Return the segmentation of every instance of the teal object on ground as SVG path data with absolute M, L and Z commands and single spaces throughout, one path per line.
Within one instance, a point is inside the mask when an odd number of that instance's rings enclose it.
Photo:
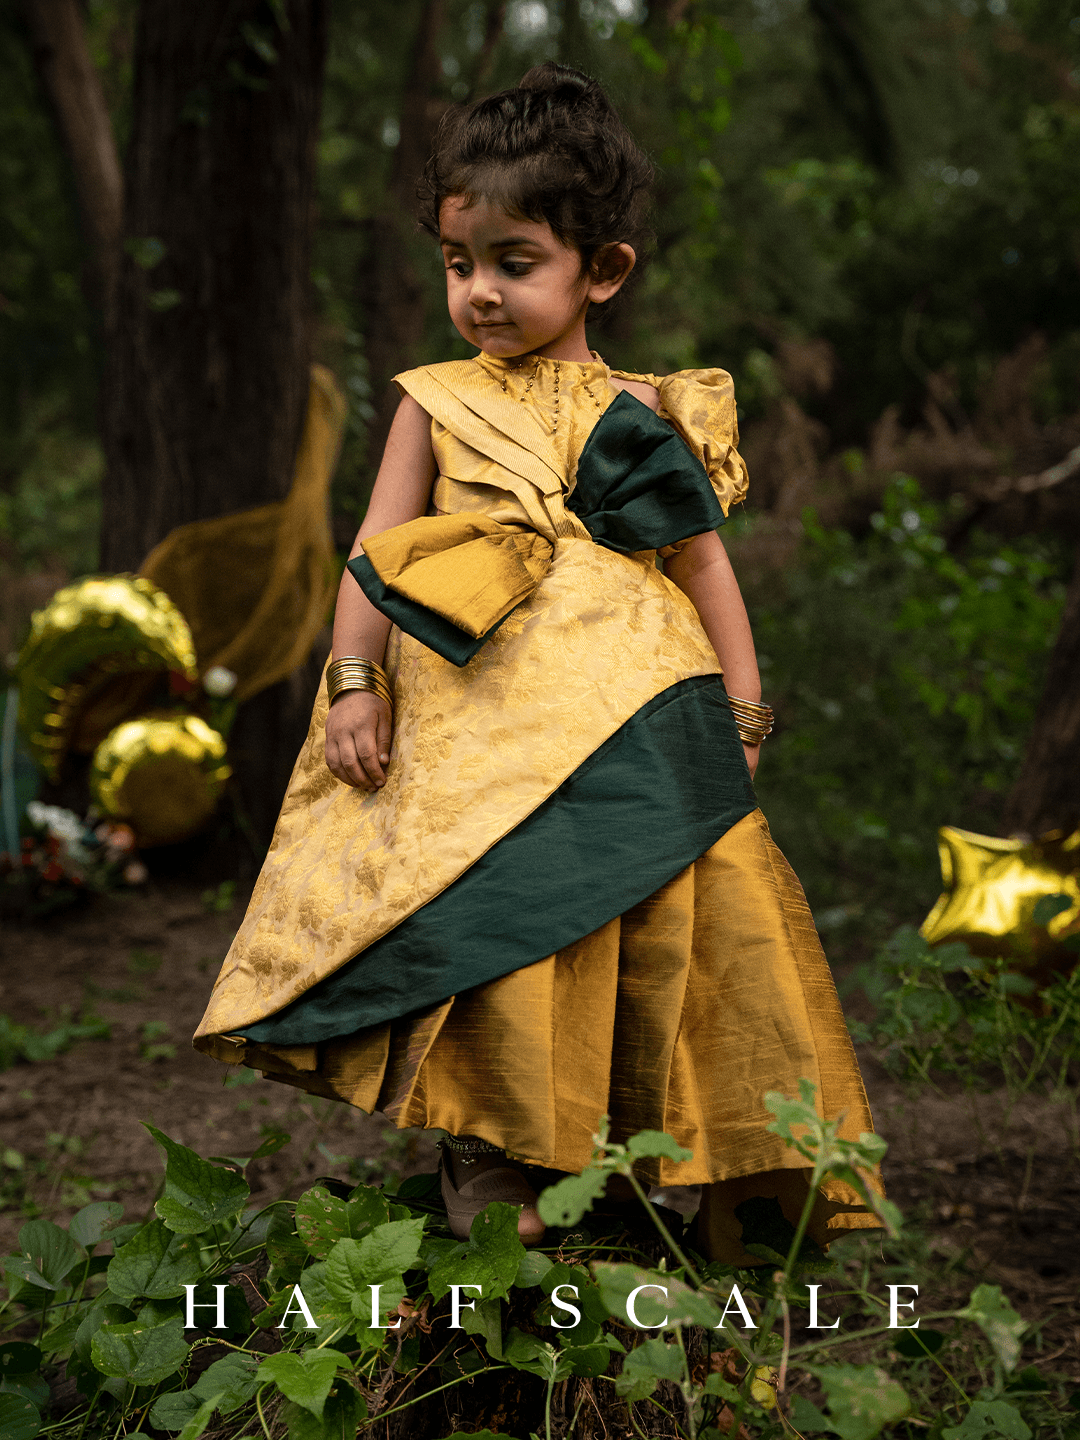
M 708 850 L 728 829 L 758 806 L 722 678 L 712 674 L 680 681 L 646 704 L 588 758 L 542 804 L 442 893 L 298 1000 L 271 1017 L 234 1033 L 256 1042 L 284 1046 L 329 1040 L 419 1010 L 541 960 L 587 935 L 651 895 Z
M 17 686 L 10 686 L 3 698 L 3 721 L 0 727 L 0 807 L 2 807 L 3 847 L 15 863 L 20 850 L 21 817 L 25 815 L 27 807 L 36 797 L 40 783 L 40 774 L 35 764 L 19 745 L 17 732 L 19 691 Z

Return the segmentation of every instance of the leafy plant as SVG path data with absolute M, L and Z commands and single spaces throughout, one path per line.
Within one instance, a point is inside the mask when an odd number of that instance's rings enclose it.
M 87 1013 L 79 1021 L 65 1020 L 48 1030 L 38 1031 L 24 1024 L 14 1022 L 6 1015 L 0 1013 L 0 1072 L 9 1069 L 19 1061 L 38 1062 L 52 1059 L 78 1041 L 86 1039 L 109 1039 L 111 1032 L 109 1024 L 101 1018 Z
M 970 1396 L 939 1354 L 941 1329 L 896 1334 L 867 1274 L 852 1284 L 840 1265 L 804 1247 L 809 1201 L 783 1255 L 763 1248 L 764 1269 L 747 1271 L 703 1261 L 649 1201 L 634 1166 L 645 1157 L 688 1158 L 668 1135 L 645 1131 L 619 1146 L 601 1125 L 591 1166 L 544 1191 L 539 1202 L 555 1243 L 527 1252 L 517 1236 L 515 1207 L 492 1203 L 461 1242 L 448 1234 L 432 1176 L 413 1176 L 392 1192 L 360 1184 L 338 1195 L 318 1184 L 297 1199 L 250 1210 L 246 1167 L 288 1140 L 275 1134 L 251 1158 L 203 1158 L 149 1125 L 165 1160 L 164 1184 L 152 1219 L 124 1225 L 118 1202 L 98 1202 L 81 1208 L 65 1229 L 44 1218 L 22 1226 L 17 1253 L 5 1257 L 7 1339 L 0 1346 L 0 1420 L 5 1438 L 73 1440 L 161 1430 L 188 1440 L 202 1435 L 320 1440 L 360 1433 L 418 1406 L 410 1433 L 442 1437 L 427 1402 L 478 1378 L 517 1371 L 535 1396 L 534 1427 L 550 1440 L 556 1386 L 601 1386 L 637 1432 L 711 1440 L 740 1429 L 769 1438 L 794 1425 L 804 1433 L 831 1430 L 845 1440 L 868 1440 L 916 1410 L 912 1367 L 931 1363 L 946 1374 L 949 1390 L 917 1421 L 954 1440 L 998 1434 L 1028 1440 L 1028 1415 L 1067 1423 L 1034 1366 L 1015 1379 L 1025 1325 L 996 1287 L 980 1285 L 963 1306 L 921 1317 L 989 1350 L 995 1382 Z M 829 1174 L 846 1180 L 899 1238 L 901 1217 L 867 1182 L 885 1147 L 875 1136 L 845 1142 L 816 1112 L 814 1088 L 804 1080 L 799 1097 L 768 1096 L 774 1127 L 818 1180 Z M 790 1322 L 806 1275 L 844 1283 L 829 1294 L 852 1329 L 798 1339 Z M 654 1241 L 597 1210 L 612 1175 L 622 1177 L 636 1194 Z M 901 1360 L 899 1377 L 881 1360 L 848 1364 L 833 1357 L 839 1346 L 858 1344 L 860 1357 L 892 1336 Z M 77 1406 L 45 1424 L 50 1385 L 65 1374 L 77 1384 Z M 788 1387 L 795 1369 L 820 1392 L 822 1409 Z
M 896 927 L 924 916 L 939 887 L 936 852 L 927 839 L 944 823 L 994 834 L 1002 799 L 1016 774 L 1061 612 L 1066 556 L 1052 539 L 1005 542 L 984 533 L 970 536 L 963 555 L 952 554 L 946 543 L 949 507 L 929 503 L 910 477 L 896 476 L 864 536 L 823 528 L 809 512 L 804 517 L 805 541 L 799 564 L 748 601 L 766 690 L 778 717 L 778 730 L 766 743 L 755 784 L 778 841 L 800 876 L 830 950 L 883 941 Z

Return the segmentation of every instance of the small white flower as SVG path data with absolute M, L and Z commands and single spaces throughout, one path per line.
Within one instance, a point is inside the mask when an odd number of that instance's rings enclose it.
M 48 806 L 36 801 L 30 801 L 27 807 L 27 814 L 34 825 L 46 828 L 50 836 L 64 841 L 70 844 L 77 844 L 85 838 L 85 825 L 72 811 L 54 806 Z
M 226 667 L 217 665 L 209 668 L 203 677 L 203 688 L 210 697 L 222 699 L 229 697 L 233 692 L 237 683 L 237 674 Z

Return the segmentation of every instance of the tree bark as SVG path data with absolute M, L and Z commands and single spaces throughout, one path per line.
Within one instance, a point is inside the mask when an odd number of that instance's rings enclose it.
M 103 488 L 102 565 L 108 570 L 136 570 L 148 551 L 176 526 L 281 499 L 288 489 L 308 391 L 311 310 L 309 284 L 317 139 L 329 0 L 204 0 L 194 7 L 165 0 L 141 0 L 136 40 L 133 132 L 126 170 L 125 250 L 117 290 L 116 323 L 109 351 L 102 410 L 107 472 Z
M 445 0 L 425 0 L 421 12 L 400 111 L 400 132 L 383 212 L 371 222 L 368 232 L 369 249 L 362 263 L 362 301 L 366 319 L 366 349 L 375 413 L 368 429 L 368 453 L 372 475 L 377 469 L 399 398 L 389 383 L 393 375 L 415 364 L 424 333 L 425 311 L 424 285 L 414 259 L 418 183 L 442 109 L 435 92 L 442 71 L 438 42 L 445 18 Z
M 77 0 L 26 0 L 24 11 L 34 48 L 36 64 L 57 114 L 60 129 L 71 160 L 84 223 L 94 250 L 98 281 L 107 329 L 113 306 L 119 262 L 122 209 L 122 177 L 110 118 L 100 78 L 90 57 L 83 15 Z
M 1036 838 L 1056 829 L 1070 833 L 1080 827 L 1080 632 L 1080 550 L 1068 592 L 1060 628 L 1051 657 L 1044 691 L 1038 708 L 1019 777 L 1008 798 L 1002 822 L 1003 834 L 1019 833 Z

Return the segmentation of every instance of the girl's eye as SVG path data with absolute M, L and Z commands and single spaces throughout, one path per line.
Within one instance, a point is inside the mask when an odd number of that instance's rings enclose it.
M 531 268 L 527 262 L 515 261 L 504 261 L 501 268 L 508 274 L 512 276 L 522 276 L 528 273 Z
M 448 268 L 461 278 L 465 278 L 469 274 L 470 268 L 465 260 L 456 260 L 449 263 Z

